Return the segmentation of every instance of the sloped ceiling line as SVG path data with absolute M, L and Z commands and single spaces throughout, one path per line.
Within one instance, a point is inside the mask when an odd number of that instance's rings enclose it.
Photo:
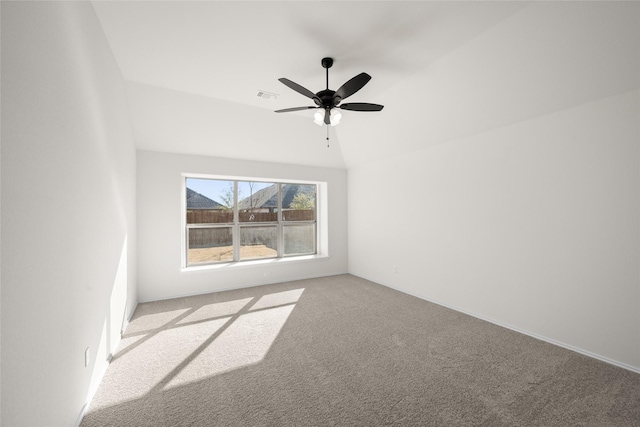
M 488 130 L 638 85 L 638 4 L 634 2 L 263 2 L 94 2 L 94 7 L 126 82 L 137 146 L 141 149 L 336 168 L 347 168 Z M 336 87 L 362 71 L 374 78 L 349 101 L 385 104 L 382 113 L 345 112 L 342 123 L 331 131 L 330 148 L 326 147 L 326 130 L 312 124 L 312 111 L 276 115 L 273 110 L 306 104 L 307 99 L 276 81 L 284 76 L 314 91 L 324 88 L 324 72 L 319 61 L 324 56 L 335 57 L 329 84 Z M 273 102 L 255 96 L 259 89 L 280 94 Z

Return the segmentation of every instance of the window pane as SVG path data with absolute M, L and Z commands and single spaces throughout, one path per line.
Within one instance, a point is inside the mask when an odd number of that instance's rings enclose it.
M 240 227 L 240 260 L 277 257 L 277 226 L 250 226 L 250 227 Z
M 283 221 L 315 221 L 316 192 L 316 186 L 311 184 L 282 184 L 282 197 Z
M 233 240 L 231 227 L 225 227 L 221 228 L 192 228 L 188 229 L 188 243 L 187 264 L 192 265 L 205 264 L 217 262 L 224 262 L 233 261 Z
M 298 225 L 290 225 L 284 226 L 284 255 L 303 254 L 315 254 L 316 252 L 315 238 L 316 234 L 315 229 L 315 224 L 302 224 Z
M 239 222 L 277 222 L 277 205 L 278 185 L 275 183 L 238 181 L 238 198 Z
M 186 210 L 187 224 L 220 223 L 233 223 L 234 194 L 233 181 L 205 179 L 186 178 Z
M 186 244 L 186 266 L 193 266 L 216 263 L 275 258 L 286 256 L 317 254 L 317 184 L 280 183 L 219 178 L 185 178 L 186 206 L 185 212 Z

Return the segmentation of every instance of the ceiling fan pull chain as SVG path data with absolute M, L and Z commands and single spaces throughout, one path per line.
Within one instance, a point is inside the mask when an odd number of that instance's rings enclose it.
M 328 125 L 326 126 L 327 132 L 327 138 L 326 136 L 327 144 L 327 148 L 329 148 L 329 127 Z

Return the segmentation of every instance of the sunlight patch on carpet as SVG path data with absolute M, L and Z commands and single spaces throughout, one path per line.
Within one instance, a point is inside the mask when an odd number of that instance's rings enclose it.
M 120 351 L 119 356 L 113 360 L 107 375 L 116 374 L 121 378 L 127 378 L 126 384 L 114 384 L 116 391 L 105 398 L 100 399 L 102 406 L 109 406 L 140 398 L 146 395 L 156 388 L 177 369 L 213 334 L 221 328 L 229 321 L 229 317 L 162 330 L 144 340 L 141 336 L 132 337 L 131 351 Z M 105 380 L 109 380 L 108 375 Z
M 171 388 L 203 380 L 222 373 L 257 364 L 264 360 L 303 292 L 304 288 L 165 311 L 161 311 L 151 306 L 144 309 L 154 311 L 136 316 L 129 325 L 104 379 L 104 383 L 111 383 L 114 390 L 107 396 L 97 396 L 100 404 L 92 406 L 91 411 L 135 400 Z
M 126 332 L 126 336 L 149 331 L 156 330 L 168 324 L 190 310 L 188 307 L 184 309 L 181 309 L 163 312 L 152 313 L 136 317 L 128 326 Z
M 233 319 L 212 342 L 198 352 L 194 353 L 191 360 L 166 384 L 165 389 L 182 385 L 226 372 L 258 363 L 263 360 L 280 332 L 303 292 L 304 288 L 263 295 L 245 314 L 240 312 L 244 309 L 252 298 L 227 302 L 225 306 L 219 306 L 220 303 L 206 306 L 182 320 L 188 323 L 194 315 L 197 320 L 202 316 L 219 314 L 221 309 L 227 314 L 237 314 L 237 318 Z
M 293 310 L 294 305 L 285 306 L 261 310 L 241 315 L 232 323 L 208 346 L 200 353 L 165 386 L 166 389 L 197 381 L 225 372 L 255 364 L 263 360 L 287 319 Z
M 191 323 L 214 318 L 231 316 L 237 313 L 251 301 L 255 298 L 250 297 L 248 298 L 240 299 L 217 303 L 208 304 L 201 307 L 182 319 L 177 323 L 178 325 Z
M 256 310 L 264 308 L 274 307 L 287 304 L 292 304 L 297 302 L 302 294 L 305 288 L 298 289 L 292 290 L 269 294 L 262 296 L 251 308 L 251 310 Z

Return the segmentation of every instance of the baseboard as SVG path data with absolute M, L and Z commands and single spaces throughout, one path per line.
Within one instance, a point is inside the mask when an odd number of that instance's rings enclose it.
M 138 300 L 132 310 L 128 313 L 128 316 L 123 319 L 122 328 L 121 326 L 120 336 L 122 337 L 128 326 L 139 304 Z
M 136 305 L 130 313 L 128 313 L 128 317 L 124 319 L 120 334 L 120 337 L 117 343 L 116 342 L 106 359 L 106 364 L 104 368 L 99 374 L 96 383 L 95 387 L 93 387 L 88 391 L 85 403 L 81 409 L 76 421 L 74 427 L 79 427 L 89 407 L 92 400 L 95 395 L 110 364 L 113 358 L 113 354 L 112 351 L 119 345 L 123 335 L 137 307 L 138 303 Z
M 97 391 L 100 384 L 106 372 L 111 361 L 111 352 L 106 361 L 107 363 L 98 375 L 97 381 L 95 386 L 90 389 L 87 394 L 86 401 L 81 410 L 76 422 L 75 427 L 79 427 L 85 415 L 94 396 Z
M 75 427 L 79 427 L 83 419 L 85 414 L 88 407 L 88 403 L 85 403 L 82 408 L 74 426 Z
M 508 324 L 489 318 L 443 303 L 439 301 L 409 292 L 391 285 L 385 284 L 369 279 L 362 277 L 366 280 L 370 280 L 381 285 L 441 306 L 473 317 L 496 325 L 531 337 L 557 346 L 618 367 L 640 374 L 640 368 L 620 362 L 592 352 L 558 341 L 554 339 L 521 329 L 512 325 Z
M 190 293 L 181 293 L 170 296 L 164 296 L 159 298 L 143 299 L 139 300 L 139 303 L 143 303 L 154 302 L 173 299 L 190 297 L 214 293 L 231 291 L 256 287 L 271 285 L 279 283 L 285 283 L 297 281 L 342 275 L 350 273 L 346 272 L 340 272 L 321 275 L 314 274 L 312 275 L 303 275 L 257 282 L 246 284 L 240 284 L 236 286 L 224 287 L 225 288 L 198 291 Z

